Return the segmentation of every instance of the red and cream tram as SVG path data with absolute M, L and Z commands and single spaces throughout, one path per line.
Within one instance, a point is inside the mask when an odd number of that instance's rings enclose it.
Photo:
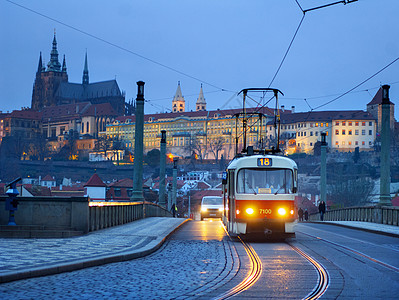
M 244 235 L 250 233 L 264 234 L 271 237 L 286 237 L 295 236 L 295 231 L 294 227 L 297 222 L 297 208 L 295 200 L 297 193 L 297 166 L 294 161 L 286 157 L 275 155 L 252 155 L 235 158 L 229 165 L 223 179 L 223 192 L 225 207 L 223 221 L 229 233 L 233 235 Z

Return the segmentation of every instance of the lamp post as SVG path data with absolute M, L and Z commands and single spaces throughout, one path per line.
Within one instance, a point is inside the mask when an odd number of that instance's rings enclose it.
M 381 172 L 380 179 L 380 198 L 379 205 L 383 206 L 392 205 L 391 201 L 390 192 L 390 181 L 391 183 L 390 174 L 390 136 L 391 132 L 390 125 L 390 109 L 389 90 L 390 86 L 387 85 L 382 86 L 383 92 L 381 107 L 382 112 L 381 129 L 381 163 L 380 168 Z
M 143 142 L 144 120 L 144 81 L 137 81 L 138 91 L 136 101 L 135 126 L 135 139 L 134 166 L 133 187 L 133 191 L 131 199 L 133 201 L 143 201 L 143 211 L 144 209 L 144 200 L 142 184 L 143 168 Z

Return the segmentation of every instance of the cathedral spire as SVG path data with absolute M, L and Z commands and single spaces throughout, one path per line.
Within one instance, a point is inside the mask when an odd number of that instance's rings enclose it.
M 58 54 L 56 36 L 54 31 L 54 36 L 52 46 L 51 57 L 50 61 L 47 65 L 48 68 L 46 69 L 49 71 L 60 71 L 61 67 L 61 65 L 59 61 L 58 60 Z
M 86 50 L 85 58 L 84 69 L 83 73 L 82 84 L 89 84 L 89 76 L 88 67 L 87 56 L 87 52 Z
M 64 54 L 63 59 L 62 72 L 66 72 L 67 68 L 66 65 L 66 61 L 65 56 Z
M 40 54 L 38 66 L 37 73 L 41 73 L 43 69 L 42 58 L 42 52 L 40 52 Z

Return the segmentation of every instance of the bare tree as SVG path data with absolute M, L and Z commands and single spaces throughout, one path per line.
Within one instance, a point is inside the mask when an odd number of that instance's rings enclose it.
M 218 160 L 219 152 L 221 151 L 224 145 L 224 139 L 221 137 L 216 137 L 218 138 L 210 139 L 210 138 L 208 139 L 209 149 L 214 155 L 217 164 Z

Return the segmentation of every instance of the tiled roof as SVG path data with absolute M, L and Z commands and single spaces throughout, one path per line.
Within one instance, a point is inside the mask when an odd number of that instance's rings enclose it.
M 81 100 L 85 100 L 102 97 L 107 97 L 122 96 L 121 92 L 117 83 L 115 79 L 107 81 L 92 83 L 85 85 L 76 83 L 62 82 L 61 83 L 56 93 L 56 96 L 64 98 Z
M 374 120 L 373 116 L 369 113 L 361 110 L 356 110 L 354 111 L 334 111 L 306 112 L 290 114 L 285 114 L 281 115 L 281 124 L 290 124 L 300 122 L 330 122 L 334 120 Z M 274 124 L 274 122 L 269 122 L 268 125 Z
M 71 120 L 74 119 L 78 119 L 80 118 L 80 114 L 85 112 L 91 105 L 89 102 L 82 102 L 80 103 L 68 104 L 64 105 L 52 106 L 43 108 L 42 112 L 43 114 L 43 121 L 48 121 L 48 119 L 55 120 L 63 119 L 66 118 Z
M 102 104 L 98 104 L 90 105 L 86 111 L 81 115 L 85 116 L 117 116 L 117 114 L 110 103 L 100 103 Z
M 235 114 L 243 112 L 241 108 L 237 109 L 216 110 L 208 111 L 200 111 L 180 112 L 176 112 L 153 114 L 147 114 L 143 117 L 145 122 L 149 122 L 150 120 L 155 121 L 166 121 L 167 119 L 186 118 L 199 118 L 206 119 L 207 117 L 212 119 L 216 116 L 219 118 L 227 117 L 231 117 Z M 255 112 L 258 113 L 262 113 L 269 116 L 273 116 L 274 112 L 272 109 L 265 107 L 259 109 L 253 107 L 251 108 L 247 108 L 246 110 L 248 114 Z M 135 116 L 121 116 L 116 119 L 122 123 L 129 119 L 131 122 L 135 122 Z M 289 114 L 291 112 L 287 109 L 285 114 Z
M 47 175 L 41 180 L 44 181 L 55 181 L 55 180 L 52 176 L 48 175 Z
M 129 178 L 125 178 L 120 180 L 119 180 L 108 185 L 110 187 L 121 187 L 132 188 L 133 186 L 133 180 Z
M 42 116 L 42 114 L 43 113 L 32 110 L 28 109 L 29 110 L 15 110 L 8 114 L 8 117 L 14 118 L 27 119 L 36 120 L 40 120 Z
M 370 101 L 367 105 L 367 106 L 372 105 L 378 105 L 382 103 L 382 96 L 383 96 L 382 92 L 383 90 L 381 86 L 373 98 L 372 101 Z M 394 104 L 391 102 L 390 100 L 390 104 Z
M 99 176 L 96 173 L 92 175 L 92 176 L 84 186 L 85 188 L 86 186 L 93 187 L 106 187 L 106 184 L 101 180 Z

